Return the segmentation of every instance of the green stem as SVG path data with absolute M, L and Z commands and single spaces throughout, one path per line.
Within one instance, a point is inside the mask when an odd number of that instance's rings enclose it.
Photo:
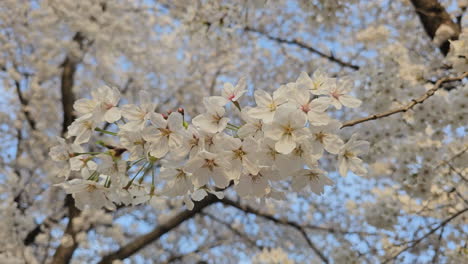
M 117 133 L 109 131 L 99 128 L 95 128 L 95 131 L 97 131 L 102 133 L 111 135 L 116 136 L 117 136 Z
M 124 188 L 124 189 L 128 189 L 132 184 L 133 182 L 140 173 L 145 167 L 148 164 L 144 164 L 133 177 L 129 182 Z
M 226 125 L 233 127 L 231 128 L 239 129 L 240 127 L 234 125 L 230 123 L 229 123 Z
M 77 153 L 73 153 L 73 155 L 96 155 L 103 154 L 103 152 L 84 152 L 80 153 L 76 152 Z

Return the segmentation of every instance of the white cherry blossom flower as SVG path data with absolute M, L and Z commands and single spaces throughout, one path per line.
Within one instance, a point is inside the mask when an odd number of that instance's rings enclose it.
M 188 153 L 189 158 L 191 158 L 198 153 L 199 150 L 204 149 L 204 133 L 199 131 L 195 126 L 189 125 L 183 135 L 182 141 L 179 147 L 171 153 L 171 158 L 178 160 L 185 158 Z
M 85 169 L 91 171 L 92 171 L 96 170 L 97 166 L 97 164 L 93 161 L 91 156 L 89 155 L 78 155 L 76 156 L 71 158 L 70 161 L 70 170 L 75 171 L 82 171 L 80 170 Z
M 129 161 L 133 161 L 145 156 L 145 147 L 146 141 L 144 140 L 140 131 L 132 131 L 120 130 L 118 134 L 120 142 L 120 143 L 124 149 L 125 148 L 130 154 Z
M 64 138 L 57 137 L 58 145 L 54 146 L 50 149 L 49 154 L 52 159 L 60 164 L 59 166 L 61 167 L 57 175 L 59 177 L 63 177 L 68 179 L 71 171 L 71 158 L 76 157 L 76 153 L 83 153 L 84 149 L 80 145 L 74 144 L 67 144 Z
M 288 106 L 298 109 L 305 115 L 306 115 L 309 121 L 313 125 L 326 125 L 331 119 L 325 111 L 328 107 L 330 103 L 329 99 L 325 97 L 320 97 L 316 99 L 311 100 L 309 91 L 304 89 L 300 89 L 296 88 L 291 91 L 291 97 L 288 102 Z
M 150 120 L 152 113 L 154 113 L 157 106 L 157 104 L 151 102 L 150 99 L 151 98 L 147 91 L 141 91 L 139 96 L 141 105 L 130 104 L 122 106 L 122 116 L 128 120 L 128 122 L 120 127 L 120 129 L 133 131 L 138 130 L 142 130 L 145 126 L 148 120 Z
M 275 163 L 282 178 L 283 179 L 291 176 L 291 173 L 298 170 L 302 168 L 306 165 L 310 167 L 315 165 L 320 157 L 317 154 L 315 149 L 313 148 L 309 138 L 303 138 L 298 140 L 296 146 L 290 154 L 278 156 Z
M 234 187 L 237 193 L 242 197 L 248 198 L 255 197 L 259 198 L 266 195 L 271 192 L 271 187 L 269 181 L 270 178 L 277 178 L 276 174 L 279 174 L 270 168 L 264 167 L 256 174 L 246 173 L 240 176 L 239 183 Z
M 246 92 L 246 80 L 245 78 L 241 78 L 238 82 L 236 86 L 234 86 L 230 83 L 228 82 L 224 84 L 222 94 L 221 96 L 211 96 L 209 100 L 215 104 L 219 105 L 220 106 L 225 106 L 227 103 L 232 102 L 236 102 L 237 104 L 237 100 Z
M 260 168 L 257 163 L 258 142 L 254 139 L 252 137 L 248 137 L 242 141 L 237 138 L 228 138 L 216 144 L 223 144 L 225 150 L 220 153 L 231 165 L 229 171 L 225 172 L 230 175 L 229 178 L 238 179 L 240 175 L 244 169 L 253 174 L 257 174 Z
M 369 147 L 369 142 L 364 141 L 360 140 L 357 140 L 357 136 L 358 135 L 354 134 L 345 145 L 343 145 L 339 152 L 339 161 L 338 159 L 339 167 L 339 172 L 343 177 L 346 176 L 348 170 L 350 170 L 356 174 L 356 175 L 361 176 L 367 173 L 367 170 L 364 165 L 362 160 L 358 156 L 362 154 L 367 154 Z
M 93 118 L 92 114 L 87 114 L 75 120 L 68 128 L 67 138 L 74 136 L 76 137 L 74 141 L 75 144 L 82 144 L 88 142 L 92 135 L 92 134 L 97 126 L 97 121 Z
M 294 173 L 294 177 L 292 179 L 292 186 L 293 190 L 297 192 L 303 189 L 304 187 L 309 186 L 314 193 L 318 195 L 322 194 L 324 190 L 324 186 L 329 185 L 327 186 L 331 186 L 335 183 L 331 179 L 326 176 L 326 172 L 322 170 L 317 167 L 313 167 L 309 169 L 301 169 Z
M 337 109 L 341 109 L 343 106 L 351 108 L 355 108 L 361 106 L 361 101 L 355 98 L 348 94 L 353 86 L 353 82 L 350 80 L 341 80 L 337 82 L 334 82 L 326 88 L 326 93 L 329 97 L 330 103 Z
M 71 158 L 74 157 L 74 153 L 80 153 L 84 152 L 84 150 L 80 145 L 74 144 L 68 144 L 65 140 L 65 139 L 58 137 L 56 137 L 56 141 L 57 140 L 59 144 L 50 148 L 49 154 L 53 161 L 67 161 Z
M 324 149 L 333 154 L 337 154 L 340 150 L 344 143 L 342 139 L 336 134 L 339 130 L 341 126 L 341 123 L 333 119 L 328 125 L 320 126 L 312 126 L 308 129 L 310 129 L 311 137 L 311 141 L 315 150 L 317 154 L 321 156 Z
M 184 128 L 183 125 L 183 119 L 181 114 L 177 112 L 172 112 L 169 116 L 167 120 L 160 114 L 154 112 L 151 116 L 151 121 L 155 126 L 151 126 L 144 129 L 142 133 L 143 138 L 147 141 L 150 142 L 149 151 L 151 155 L 157 158 L 160 158 L 164 156 L 171 150 L 178 148 L 182 142 Z
M 250 112 L 251 107 L 246 107 L 242 109 L 241 114 L 242 119 L 246 122 L 246 123 L 239 128 L 237 132 L 237 135 L 241 138 L 245 138 L 249 136 L 251 136 L 255 138 L 262 138 L 263 136 L 263 121 L 260 119 L 254 118 L 249 115 L 249 110 Z
M 226 127 L 228 122 L 229 122 L 229 118 L 225 117 L 224 118 L 225 110 L 223 107 L 213 104 L 208 106 L 206 113 L 199 115 L 192 119 L 192 123 L 199 128 L 209 133 L 215 133 L 223 131 Z
M 100 209 L 104 207 L 110 209 L 115 209 L 115 205 L 108 199 L 109 188 L 104 187 L 101 183 L 95 181 L 82 179 L 73 179 L 56 185 L 63 188 L 67 194 L 71 194 L 75 200 L 75 204 L 78 209 L 83 210 L 87 207 L 96 209 Z
M 297 88 L 307 90 L 311 92 L 312 94 L 317 95 L 325 94 L 325 92 L 326 88 L 335 80 L 333 78 L 329 78 L 326 73 L 321 70 L 322 69 L 317 69 L 313 74 L 311 79 L 309 76 L 306 72 L 302 72 L 296 81 L 296 86 Z
M 302 138 L 307 136 L 309 131 L 304 127 L 307 121 L 305 116 L 298 110 L 290 111 L 284 108 L 284 111 L 280 111 L 275 115 L 275 119 L 273 123 L 265 125 L 265 136 L 272 139 L 277 141 L 275 145 L 275 149 L 279 152 L 285 154 L 289 154 L 296 146 L 296 142 Z
M 288 99 L 287 96 L 289 89 L 287 86 L 282 86 L 274 92 L 272 97 L 269 93 L 262 90 L 255 91 L 254 95 L 257 106 L 249 110 L 248 112 L 251 117 L 261 119 L 266 123 L 272 122 L 275 114 L 278 107 L 287 102 Z
M 163 166 L 161 167 L 160 174 L 161 179 L 163 179 L 167 181 L 165 186 L 162 192 L 165 195 L 172 197 L 180 196 L 184 195 L 188 192 L 192 192 L 194 187 L 191 178 L 191 173 L 186 172 L 182 163 L 176 162 L 163 161 Z
M 105 121 L 111 123 L 115 122 L 121 118 L 121 112 L 117 105 L 120 99 L 120 92 L 116 87 L 111 88 L 107 86 L 102 86 L 98 88 L 91 91 L 92 99 L 81 99 L 75 102 L 74 108 L 79 114 L 83 115 L 92 114 L 95 119 L 99 122 Z
M 189 160 L 186 164 L 186 171 L 192 173 L 192 177 L 194 185 L 197 188 L 207 184 L 211 177 L 214 181 L 216 186 L 220 188 L 224 188 L 228 186 L 230 180 L 232 180 L 226 172 L 230 168 L 230 164 L 221 156 L 214 153 L 209 152 L 205 151 L 200 151 L 196 156 Z

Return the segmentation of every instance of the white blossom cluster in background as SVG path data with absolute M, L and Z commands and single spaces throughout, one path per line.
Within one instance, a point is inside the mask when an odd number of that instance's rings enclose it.
M 355 108 L 360 106 L 361 102 L 349 94 L 353 86 L 352 80 L 330 78 L 318 69 L 311 77 L 303 72 L 295 82 L 280 86 L 272 95 L 260 89 L 254 92 L 255 105 L 241 107 L 238 99 L 247 92 L 246 80 L 242 78 L 236 86 L 226 82 L 221 96 L 204 97 L 205 112 L 192 118 L 190 123 L 183 109 L 165 114 L 155 112 L 156 104 L 150 102 L 145 91 L 140 91 L 140 105 L 130 104 L 119 105 L 120 95 L 119 90 L 104 86 L 92 91 L 92 99 L 81 99 L 75 102 L 74 108 L 79 116 L 68 128 L 68 138 L 74 137 L 72 145 L 60 138 L 57 145 L 51 149 L 50 154 L 53 160 L 60 162 L 63 167 L 61 174 L 66 180 L 59 184 L 76 199 L 77 208 L 115 208 L 115 204 L 134 205 L 163 197 L 183 197 L 188 208 L 193 208 L 194 202 L 202 199 L 210 192 L 221 198 L 224 190 L 233 184 L 237 193 L 244 198 L 269 198 L 281 199 L 285 193 L 274 186 L 279 181 L 290 181 L 293 191 L 300 191 L 308 185 L 315 194 L 321 194 L 326 186 L 334 183 L 319 166 L 319 161 L 325 152 L 337 156 L 337 169 L 343 177 L 350 171 L 363 176 L 367 171 L 359 156 L 367 153 L 369 146 L 368 142 L 358 140 L 355 134 L 345 143 L 338 134 L 341 123 L 328 115 L 327 110 L 345 107 Z M 99 133 L 112 137 L 106 144 L 103 140 L 93 143 L 93 134 Z M 111 131 L 102 128 L 105 123 L 114 124 Z M 78 177 L 70 176 L 72 171 L 80 173 Z
M 459 35 L 459 39 L 458 40 L 450 41 L 450 51 L 448 55 L 448 60 L 452 65 L 454 69 L 460 73 L 467 72 L 468 72 L 468 30 L 464 28 L 464 31 Z

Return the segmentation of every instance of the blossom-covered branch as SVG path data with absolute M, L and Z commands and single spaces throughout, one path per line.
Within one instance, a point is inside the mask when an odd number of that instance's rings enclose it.
M 74 197 L 78 208 L 115 208 L 116 204 L 134 205 L 167 197 L 182 197 L 188 208 L 194 207 L 192 200 L 199 201 L 209 193 L 223 196 L 216 188 L 224 189 L 233 182 L 234 189 L 242 197 L 260 199 L 269 198 L 282 199 L 284 193 L 275 189 L 276 182 L 292 179 L 292 191 L 300 191 L 308 185 L 315 194 L 322 194 L 325 185 L 332 185 L 333 181 L 326 176 L 326 172 L 319 168 L 319 160 L 325 151 L 338 156 L 338 171 L 345 177 L 349 169 L 359 176 L 368 172 L 359 156 L 366 153 L 369 147 L 369 143 L 358 140 L 355 134 L 346 143 L 337 135 L 340 125 L 339 121 L 332 119 L 326 111 L 331 106 L 337 109 L 344 107 L 357 108 L 362 102 L 348 94 L 353 86 L 353 82 L 347 79 L 334 80 L 318 69 L 312 77 L 303 72 L 296 81 L 280 86 L 272 95 L 262 90 L 255 91 L 254 96 L 257 106 L 242 107 L 238 101 L 246 91 L 246 79 L 241 79 L 236 85 L 225 83 L 221 96 L 204 97 L 205 112 L 192 118 L 192 125 L 188 121 L 184 109 L 180 108 L 175 112 L 164 114 L 154 112 L 157 104 L 150 102 L 145 90 L 140 93 L 141 105 L 131 104 L 119 106 L 120 96 L 118 89 L 104 86 L 92 91 L 92 99 L 83 98 L 75 102 L 74 107 L 79 116 L 69 127 L 67 137 L 74 137 L 74 144 L 67 144 L 64 139 L 59 139 L 59 144 L 51 149 L 51 157 L 64 166 L 65 182 L 58 184 Z M 99 152 L 86 151 L 82 145 L 88 143 L 95 136 L 115 137 L 120 143 L 116 146 L 98 140 L 95 148 L 107 148 Z M 102 129 L 100 123 L 114 123 L 115 132 Z M 82 176 L 70 178 L 71 172 L 79 172 Z

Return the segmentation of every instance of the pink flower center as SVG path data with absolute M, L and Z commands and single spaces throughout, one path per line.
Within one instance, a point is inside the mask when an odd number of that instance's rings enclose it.
M 306 104 L 301 106 L 301 110 L 306 113 L 308 113 L 310 111 L 310 107 L 309 104 Z
M 104 103 L 104 108 L 107 110 L 109 110 L 114 107 L 114 105 L 109 103 Z
M 335 91 L 331 93 L 331 96 L 336 99 L 338 100 L 339 98 L 342 94 L 336 91 Z
M 232 94 L 228 96 L 228 100 L 232 101 L 235 97 L 235 94 Z

